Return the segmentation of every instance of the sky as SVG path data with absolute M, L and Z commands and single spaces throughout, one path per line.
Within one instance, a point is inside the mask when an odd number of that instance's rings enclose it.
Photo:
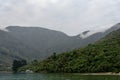
M 87 30 L 95 31 L 99 31 L 104 30 L 110 27 L 115 24 L 120 22 L 120 0 L 0 0 L 0 28 L 4 28 L 8 26 L 30 26 L 41 27 L 56 30 L 61 31 L 69 35 L 76 35 Z

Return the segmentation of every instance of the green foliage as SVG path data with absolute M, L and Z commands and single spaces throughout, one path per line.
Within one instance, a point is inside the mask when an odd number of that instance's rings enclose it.
M 21 68 L 21 70 L 31 69 L 32 70 L 35 72 L 60 72 L 73 73 L 77 73 L 94 72 L 120 72 L 120 30 L 118 30 L 111 33 L 104 38 L 94 44 L 90 44 L 86 47 L 85 48 L 75 49 L 75 50 L 70 52 L 66 52 L 62 54 L 56 55 L 55 53 L 50 57 L 43 61 L 39 62 L 35 63 L 37 64 L 31 63 L 31 64 Z
M 15 74 L 18 70 L 18 68 L 22 67 L 23 66 L 27 65 L 27 64 L 26 60 L 14 60 L 13 62 L 12 69 Z

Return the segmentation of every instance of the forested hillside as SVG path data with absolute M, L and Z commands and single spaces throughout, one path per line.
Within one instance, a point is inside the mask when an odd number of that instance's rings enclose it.
M 58 55 L 57 56 L 55 52 L 52 56 L 51 56 L 44 60 L 40 62 L 35 61 L 30 64 L 26 66 L 21 68 L 20 71 L 26 71 L 24 70 L 29 69 L 35 72 L 56 72 L 77 73 L 94 72 L 120 72 L 120 29 L 115 31 L 114 31 L 109 34 L 105 37 L 93 44 L 89 44 L 87 47 L 76 49 L 70 52 L 66 52 Z
M 93 43 L 106 35 L 111 32 L 120 28 L 120 24 L 116 24 L 116 25 L 112 27 L 104 32 L 98 32 L 90 36 L 85 38 L 80 38 L 81 34 L 86 35 L 90 32 L 89 30 L 84 32 L 79 35 L 73 36 L 69 36 L 62 32 L 48 29 L 37 27 L 26 27 L 14 26 L 10 26 L 6 28 L 6 31 L 0 30 L 0 66 L 12 66 L 11 65 L 13 61 L 13 60 L 18 59 L 24 59 L 28 62 L 35 60 L 42 60 L 50 56 L 55 52 L 57 53 L 55 54 L 59 54 L 67 51 L 71 51 L 75 49 L 75 48 L 84 47 L 90 43 Z M 1 67 L 0 68 L 1 70 Z

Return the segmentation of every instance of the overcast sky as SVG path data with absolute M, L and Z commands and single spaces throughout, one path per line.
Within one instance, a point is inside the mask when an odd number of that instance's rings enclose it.
M 108 28 L 112 25 L 116 24 L 116 23 L 120 22 L 120 0 L 0 0 L 0 27 L 3 28 L 10 25 L 27 26 L 38 26 L 51 29 L 58 30 L 66 33 L 69 35 L 75 35 L 80 33 L 86 30 L 102 30 Z

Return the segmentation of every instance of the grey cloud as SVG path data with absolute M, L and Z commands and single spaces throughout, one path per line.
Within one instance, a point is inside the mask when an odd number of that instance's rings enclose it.
M 120 20 L 120 4 L 120 0 L 0 0 L 0 25 L 2 26 L 15 25 L 34 26 L 38 26 L 51 29 L 58 30 L 62 31 L 70 35 L 75 35 L 80 33 L 88 29 L 93 30 L 105 29 L 109 27 L 111 25 L 118 23 Z

